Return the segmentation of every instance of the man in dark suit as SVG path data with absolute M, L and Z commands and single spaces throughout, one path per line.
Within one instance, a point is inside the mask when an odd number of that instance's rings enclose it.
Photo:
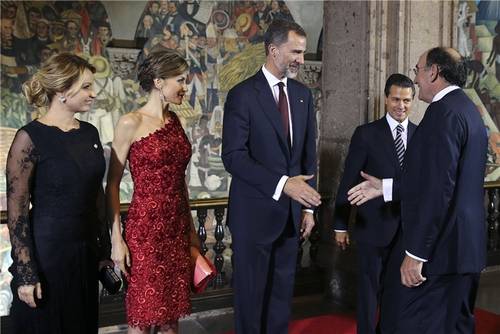
M 222 157 L 226 170 L 233 175 L 229 198 L 227 221 L 232 234 L 234 257 L 233 285 L 234 291 L 235 327 L 237 334 L 260 333 L 279 334 L 288 332 L 289 319 L 299 241 L 299 236 L 307 237 L 314 225 L 312 209 L 320 204 L 320 195 L 315 191 L 316 155 L 316 126 L 312 94 L 305 86 L 293 79 L 303 63 L 306 46 L 306 34 L 300 26 L 293 22 L 276 20 L 269 27 L 265 35 L 266 64 L 255 75 L 238 84 L 229 91 L 225 106 Z
M 357 245 L 358 270 L 357 319 L 357 332 L 365 334 L 375 334 L 376 316 L 382 278 L 393 242 L 400 225 L 400 207 L 398 199 L 392 201 L 392 187 L 397 185 L 400 181 L 405 149 L 416 127 L 408 118 L 415 93 L 415 88 L 411 79 L 401 74 L 393 74 L 387 79 L 384 91 L 385 97 L 386 117 L 358 127 L 352 136 L 348 154 L 345 163 L 344 173 L 338 189 L 335 205 L 335 218 L 334 222 L 335 238 L 338 245 L 344 250 L 349 243 L 348 224 L 351 211 L 351 206 L 348 200 L 347 191 L 360 181 L 362 171 L 382 179 L 386 190 L 386 198 L 378 198 L 359 207 L 356 211 L 356 222 L 354 228 L 354 234 Z
M 460 88 L 466 83 L 466 71 L 464 58 L 453 48 L 436 47 L 421 55 L 415 69 L 415 81 L 419 88 L 419 98 L 430 104 L 412 139 L 411 145 L 406 154 L 400 189 L 401 198 L 402 234 L 392 252 L 382 301 L 381 318 L 382 333 L 427 333 L 438 334 L 461 333 L 474 333 L 474 319 L 473 312 L 480 272 L 486 265 L 486 242 L 484 196 L 483 186 L 487 148 L 487 136 L 484 124 L 476 107 Z M 358 204 L 381 194 L 381 181 L 365 174 L 367 180 L 349 190 L 351 203 Z

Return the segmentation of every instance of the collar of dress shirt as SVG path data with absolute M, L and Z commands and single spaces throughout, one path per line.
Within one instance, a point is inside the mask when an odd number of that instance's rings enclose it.
M 392 117 L 389 113 L 386 113 L 386 119 L 389 125 L 392 132 L 394 132 L 394 131 L 398 124 L 401 124 L 403 127 L 405 132 L 406 132 L 408 125 L 408 121 L 409 123 L 408 117 L 402 122 L 400 123 L 393 118 Z
M 437 93 L 432 100 L 432 102 L 434 102 L 438 101 L 444 97 L 445 95 L 454 90 L 459 89 L 461 88 L 455 85 L 451 85 L 449 86 L 448 86 Z
M 282 79 L 281 80 L 276 77 L 270 72 L 266 69 L 265 65 L 263 65 L 262 68 L 263 73 L 268 83 L 272 90 L 273 90 L 275 85 L 276 85 L 280 82 L 283 82 L 286 88 L 287 86 L 287 78 L 286 76 Z

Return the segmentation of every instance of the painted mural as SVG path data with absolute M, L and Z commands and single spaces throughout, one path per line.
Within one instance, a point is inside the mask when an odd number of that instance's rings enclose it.
M 173 1 L 147 1 L 133 37 L 144 46 L 135 61 L 139 62 L 155 48 L 168 48 L 177 50 L 185 56 L 190 65 L 187 97 L 182 106 L 172 108 L 178 115 L 192 144 L 193 154 L 187 173 L 191 199 L 203 198 L 226 197 L 231 178 L 224 170 L 221 158 L 221 137 L 224 99 L 229 89 L 240 81 L 255 73 L 264 62 L 263 34 L 270 22 L 276 18 L 294 20 L 284 1 L 203 1 L 195 0 Z M 6 210 L 4 166 L 8 149 L 17 129 L 39 115 L 40 111 L 29 109 L 21 92 L 21 86 L 51 54 L 65 51 L 81 55 L 96 67 L 95 82 L 97 97 L 92 110 L 77 117 L 93 124 L 98 129 L 106 157 L 109 158 L 114 127 L 122 114 L 138 108 L 147 100 L 135 79 L 135 67 L 126 76 L 110 55 L 112 48 L 107 47 L 112 38 L 110 20 L 101 1 L 2 1 L 1 34 L 2 51 L 0 130 L 2 141 L 0 156 L 0 210 Z M 127 203 L 132 199 L 133 183 L 127 167 L 120 188 L 121 201 Z
M 156 48 L 168 48 L 177 50 L 185 56 L 190 65 L 187 97 L 181 106 L 175 106 L 173 110 L 179 117 L 192 144 L 193 154 L 187 173 L 188 182 L 191 198 L 226 197 L 231 178 L 224 170 L 221 158 L 223 107 L 227 91 L 237 83 L 255 73 L 265 61 L 263 34 L 270 22 L 277 18 L 294 20 L 284 1 L 210 1 L 190 0 L 170 1 L 147 1 L 133 37 L 144 45 L 134 62 L 139 62 L 150 52 Z M 116 62 L 109 44 L 112 39 L 111 23 L 102 1 L 1 1 L 1 48 L 0 158 L 0 211 L 6 210 L 6 195 L 5 164 L 9 146 L 17 130 L 25 124 L 39 116 L 44 111 L 31 109 L 27 104 L 21 92 L 22 83 L 35 73 L 41 64 L 52 55 L 61 52 L 72 52 L 85 58 L 96 67 L 95 81 L 96 99 L 92 110 L 77 117 L 93 124 L 98 129 L 107 160 L 110 154 L 114 127 L 122 114 L 136 109 L 146 102 L 146 97 L 135 80 L 135 68 L 121 68 L 130 64 Z M 7 315 L 12 296 L 9 286 L 10 276 L 7 270 L 11 263 L 7 228 L 3 224 L 0 228 L 0 315 Z M 133 184 L 127 167 L 120 188 L 121 202 L 129 202 L 132 196 Z
M 112 37 L 109 19 L 104 7 L 100 1 L 2 1 L 0 23 L 1 40 L 0 123 L 0 211 L 6 210 L 6 194 L 5 166 L 8 149 L 18 128 L 37 117 L 41 111 L 32 109 L 27 104 L 21 92 L 21 86 L 39 67 L 47 59 L 52 55 L 61 52 L 70 52 L 78 54 L 87 59 L 98 68 L 97 78 L 110 76 L 106 69 L 107 57 L 106 47 Z M 9 285 L 11 278 L 8 268 L 12 262 L 10 255 L 10 244 L 6 225 L 0 225 L 0 316 L 8 314 L 12 296 Z M 114 110 L 105 105 L 97 105 L 96 109 Z
M 97 68 L 96 79 L 96 90 L 100 92 L 93 111 L 82 117 L 99 126 L 98 122 L 92 120 L 102 117 L 101 113 L 117 118 L 119 112 L 123 110 L 122 105 L 116 100 L 121 98 L 125 101 L 123 94 L 117 93 L 125 91 L 126 85 L 118 80 L 114 81 L 116 93 L 110 93 L 107 80 L 112 80 L 106 47 L 113 37 L 108 16 L 102 2 L 95 1 L 1 1 L 1 78 L 0 133 L 1 142 L 0 151 L 0 210 L 6 210 L 5 186 L 5 164 L 9 146 L 17 129 L 37 117 L 41 111 L 30 108 L 21 92 L 21 85 L 39 68 L 40 64 L 54 54 L 61 52 L 70 52 L 75 53 L 87 59 Z M 103 125 L 100 133 L 105 135 L 109 133 Z M 104 136 L 104 140 L 110 139 Z
M 457 22 L 458 42 L 458 50 L 467 59 L 468 77 L 465 91 L 478 107 L 488 132 L 489 140 L 487 166 L 485 181 L 497 183 L 500 181 L 500 53 L 500 1 L 467 1 L 461 0 L 459 4 L 459 14 Z
M 242 80 L 254 74 L 265 61 L 263 42 L 263 35 L 269 23 L 276 18 L 293 19 L 284 1 L 172 1 L 162 0 L 160 1 L 148 1 L 138 23 L 134 38 L 144 40 L 145 44 L 139 56 L 139 61 L 156 48 L 167 48 L 176 50 L 185 56 L 190 66 L 187 97 L 183 105 L 174 109 L 183 122 L 187 134 L 192 144 L 193 154 L 188 170 L 188 184 L 192 198 L 226 197 L 231 177 L 225 172 L 221 158 L 223 103 L 228 90 Z

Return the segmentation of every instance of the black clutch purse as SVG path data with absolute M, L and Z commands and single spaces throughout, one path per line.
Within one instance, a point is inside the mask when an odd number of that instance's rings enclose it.
M 110 294 L 115 294 L 121 289 L 122 285 L 122 281 L 120 277 L 116 274 L 114 270 L 110 265 L 106 265 L 100 270 L 99 275 L 99 279 L 103 286 L 107 291 Z

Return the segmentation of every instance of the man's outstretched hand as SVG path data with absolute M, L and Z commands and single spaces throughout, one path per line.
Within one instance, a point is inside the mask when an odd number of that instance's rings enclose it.
M 299 175 L 292 177 L 288 178 L 283 189 L 286 195 L 290 197 L 300 203 L 307 208 L 316 207 L 321 204 L 321 195 L 305 181 L 312 179 L 314 175 Z
M 366 180 L 351 188 L 348 192 L 348 199 L 351 205 L 355 205 L 359 206 L 376 197 L 383 196 L 382 180 L 361 171 L 361 176 Z

